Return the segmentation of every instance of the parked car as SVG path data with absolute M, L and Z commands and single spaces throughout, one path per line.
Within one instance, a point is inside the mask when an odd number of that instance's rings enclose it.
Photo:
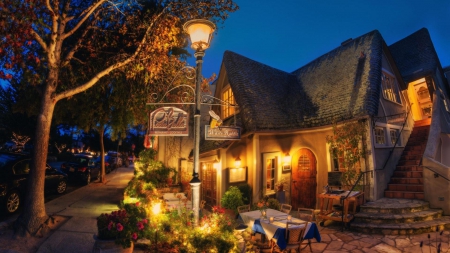
M 113 165 L 114 168 L 117 168 L 122 166 L 123 162 L 122 158 L 120 153 L 113 151 L 109 151 L 106 156 L 108 157 L 108 162 Z
M 2 149 L 5 151 L 13 151 L 17 149 L 17 146 L 15 142 L 11 141 L 8 141 L 4 143 Z
M 0 152 L 0 202 L 7 213 L 13 213 L 18 210 L 27 192 L 27 181 L 30 169 L 30 157 L 22 154 Z M 45 192 L 54 192 L 61 194 L 65 192 L 67 187 L 67 175 L 48 165 L 47 164 L 45 175 Z
M 107 158 L 109 157 L 105 156 L 105 173 L 107 174 L 109 173 L 114 169 L 110 163 Z M 100 172 L 101 170 L 101 156 L 98 157 L 94 159 L 95 165 L 95 166 L 99 168 Z
M 68 175 L 69 180 L 73 180 L 81 182 L 87 185 L 93 180 L 97 180 L 100 179 L 101 173 L 100 168 L 95 166 L 95 161 L 94 157 L 90 155 L 80 154 L 76 154 L 70 157 L 68 161 L 61 164 L 61 170 Z

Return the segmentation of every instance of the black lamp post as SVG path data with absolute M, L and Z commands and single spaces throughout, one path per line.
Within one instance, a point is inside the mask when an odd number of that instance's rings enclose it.
M 201 93 L 201 89 L 200 89 L 202 78 L 202 70 L 203 58 L 205 51 L 209 46 L 212 35 L 215 29 L 215 24 L 207 20 L 195 19 L 185 23 L 183 27 L 185 32 L 190 35 L 191 47 L 195 50 L 196 64 L 197 65 L 196 72 L 195 102 L 194 123 L 194 146 L 193 150 L 194 160 L 194 164 L 193 177 L 190 183 L 193 195 L 193 202 L 194 220 L 196 226 L 199 220 L 200 188 L 201 181 L 198 174 L 200 165 L 199 160 L 200 132 L 200 125 Z

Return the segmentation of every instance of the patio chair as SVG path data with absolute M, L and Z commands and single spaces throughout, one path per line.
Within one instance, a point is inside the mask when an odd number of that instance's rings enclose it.
M 236 209 L 238 209 L 238 213 L 249 212 L 250 210 L 250 205 L 242 205 L 244 206 L 240 206 Z
M 292 208 L 292 206 L 287 204 L 281 204 L 280 209 L 280 211 L 285 213 L 289 214 Z
M 314 213 L 314 209 L 304 208 L 298 208 L 298 213 L 297 217 L 302 220 L 311 222 L 312 220 L 313 222 Z
M 301 252 L 301 246 L 304 239 L 305 230 L 306 230 L 308 223 L 287 222 L 286 225 L 286 230 L 285 237 L 287 245 L 285 249 L 281 251 L 282 250 L 278 249 L 282 252 L 292 252 L 290 251 L 294 250 L 297 252 Z M 274 241 L 272 244 L 272 252 L 277 248 L 279 247 L 277 245 Z M 299 225 L 305 225 L 303 226 L 299 227 L 301 226 Z

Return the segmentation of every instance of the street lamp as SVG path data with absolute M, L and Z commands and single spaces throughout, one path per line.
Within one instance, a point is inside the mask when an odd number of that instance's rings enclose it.
M 196 73 L 195 100 L 194 125 L 194 150 L 193 148 L 194 164 L 193 177 L 190 183 L 193 195 L 192 204 L 193 204 L 194 218 L 195 225 L 197 225 L 199 220 L 200 188 L 201 181 L 200 181 L 198 172 L 199 170 L 199 157 L 200 135 L 200 122 L 201 114 L 200 116 L 201 102 L 201 89 L 200 89 L 202 78 L 202 68 L 203 58 L 205 51 L 209 46 L 212 35 L 215 29 L 215 24 L 207 20 L 195 19 L 187 22 L 183 25 L 183 29 L 190 36 L 191 44 L 191 48 L 195 50 L 194 56 L 196 57 L 196 66 L 197 64 Z

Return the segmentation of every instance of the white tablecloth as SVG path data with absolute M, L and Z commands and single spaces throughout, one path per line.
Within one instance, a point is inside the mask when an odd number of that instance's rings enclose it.
M 288 214 L 282 212 L 277 210 L 271 209 L 266 209 L 267 219 L 264 220 L 262 218 L 260 221 L 266 235 L 270 239 L 272 239 L 278 228 L 285 228 Z M 250 228 L 252 228 L 256 219 L 261 219 L 261 211 L 258 210 L 242 213 L 239 214 L 245 224 Z M 306 221 L 296 218 L 292 217 L 292 222 L 305 223 L 306 225 Z M 305 234 L 308 233 L 312 223 L 308 223 L 308 227 L 306 229 Z M 274 222 L 272 223 L 269 222 L 270 217 L 274 217 Z

